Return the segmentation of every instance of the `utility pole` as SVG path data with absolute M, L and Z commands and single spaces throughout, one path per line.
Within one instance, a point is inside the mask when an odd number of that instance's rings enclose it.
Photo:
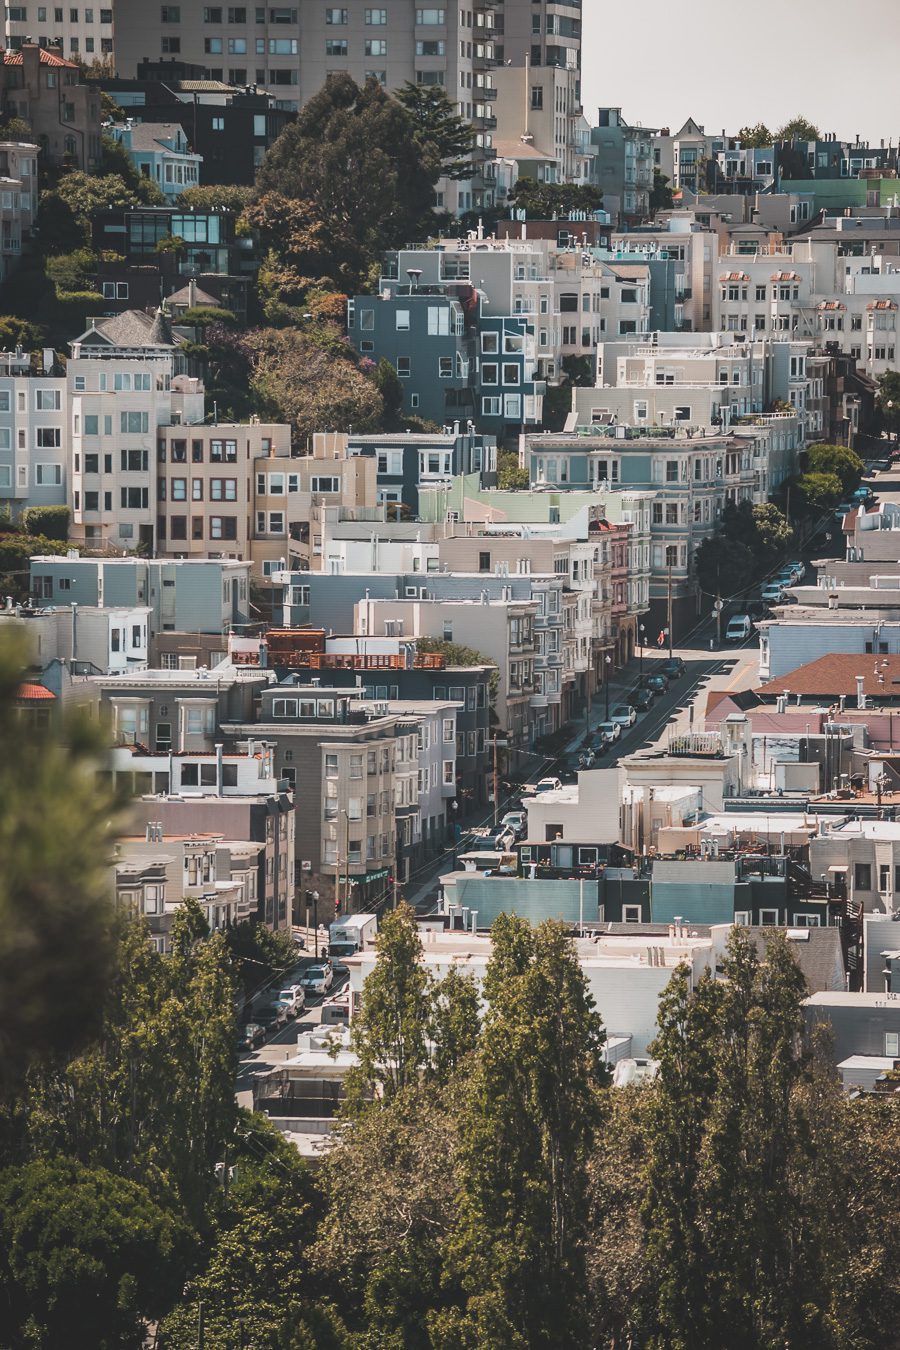
M 671 552 L 669 552 L 667 563 L 667 612 L 668 634 L 668 648 L 669 658 L 671 659 L 673 655 L 673 640 L 672 625 L 673 601 Z
M 590 735 L 591 692 L 591 678 L 593 671 L 593 662 L 591 657 L 585 678 L 586 680 L 586 697 L 585 720 L 585 728 L 586 736 Z
M 498 756 L 497 735 L 495 730 L 492 743 L 493 753 L 493 817 L 494 827 L 498 825 L 499 793 L 498 788 L 499 784 L 498 779 Z

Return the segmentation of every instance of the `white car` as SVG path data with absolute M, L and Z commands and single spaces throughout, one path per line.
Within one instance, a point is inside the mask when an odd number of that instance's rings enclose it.
M 517 836 L 521 835 L 527 827 L 527 814 L 523 811 L 513 811 L 505 814 L 501 820 L 500 824 L 503 829 L 510 830 Z
M 537 793 L 559 790 L 562 786 L 561 779 L 554 777 L 546 777 L 538 781 L 535 789 Z
M 610 714 L 610 720 L 623 728 L 631 727 L 636 722 L 636 710 L 629 704 L 620 704 L 613 707 Z
M 330 961 L 320 961 L 308 967 L 301 977 L 301 983 L 305 991 L 315 994 L 325 994 L 333 983 L 333 969 Z
M 288 1017 L 297 1017 L 305 1005 L 305 996 L 303 988 L 298 983 L 279 990 L 277 1001 L 286 1010 Z
M 752 631 L 752 622 L 749 616 L 745 614 L 738 614 L 729 619 L 725 633 L 725 642 L 745 641 Z
M 611 720 L 598 723 L 597 731 L 600 736 L 605 738 L 607 742 L 612 743 L 618 740 L 621 734 L 622 728 L 618 721 Z
M 782 585 L 778 583 L 772 582 L 763 587 L 761 593 L 761 598 L 763 602 L 770 604 L 776 604 L 781 602 L 784 597 L 784 589 Z

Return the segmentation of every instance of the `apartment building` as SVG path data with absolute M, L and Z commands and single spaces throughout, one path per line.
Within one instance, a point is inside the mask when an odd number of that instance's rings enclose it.
M 136 310 L 94 322 L 72 345 L 66 374 L 70 399 L 72 474 L 72 538 L 96 546 L 112 545 L 129 550 L 141 545 L 152 551 L 156 541 L 156 429 L 174 422 L 201 424 L 205 415 L 202 382 L 183 373 L 186 363 L 177 351 L 181 341 L 173 336 L 167 316 L 159 310 L 154 318 Z
M 237 736 L 235 725 L 252 719 L 256 698 L 273 677 L 264 670 L 219 666 L 214 675 L 203 669 L 148 669 L 115 676 L 89 677 L 81 687 L 84 702 L 95 704 L 110 727 L 113 743 L 161 748 L 167 745 L 178 754 L 215 755 L 218 743 Z M 249 733 L 255 739 L 252 753 L 264 753 L 258 748 L 259 732 Z
M 47 606 L 41 595 L 36 595 L 32 606 L 24 605 L 0 612 L 0 628 L 16 630 L 25 640 L 30 662 L 45 677 L 50 668 L 60 665 L 78 675 L 125 673 L 146 668 L 148 661 L 148 608 L 139 606 L 115 605 L 103 608 L 92 606 Z
M 23 246 L 30 240 L 38 207 L 38 145 L 28 142 L 9 142 L 0 143 L 0 266 L 3 280 L 18 266 Z
M 597 123 L 590 131 L 592 152 L 591 169 L 594 183 L 603 193 L 604 209 L 610 212 L 618 229 L 645 220 L 650 216 L 650 195 L 653 185 L 653 163 L 652 140 L 657 133 L 654 129 L 630 125 L 624 120 L 621 107 L 602 107 L 598 110 Z
M 112 7 L 78 6 L 35 6 L 28 2 L 24 5 L 8 6 L 5 15 L 5 47 L 14 53 L 36 44 L 42 50 L 56 49 L 61 55 L 67 53 L 76 63 L 112 65 L 114 24 Z
M 284 561 L 290 522 L 304 516 L 306 503 L 301 501 L 301 462 L 291 460 L 291 433 L 289 425 L 252 421 L 246 424 L 226 423 L 160 426 L 157 435 L 157 510 L 156 531 L 159 553 L 178 558 L 232 558 L 252 562 L 258 572 L 263 559 L 275 556 Z
M 493 143 L 498 157 L 514 159 L 520 177 L 533 177 L 546 182 L 581 182 L 585 180 L 589 157 L 579 135 L 579 124 L 582 118 L 580 94 L 580 73 L 577 67 L 551 64 L 533 66 L 527 57 L 525 65 L 498 65 L 492 76 L 497 95 L 490 109 L 497 123 Z M 563 19 L 551 10 L 546 19 L 553 24 Z M 537 21 L 538 13 L 536 8 L 531 16 Z M 502 196 L 497 192 L 498 205 Z
M 490 723 L 492 666 L 450 666 L 442 655 L 416 652 L 415 644 L 398 638 L 327 637 L 324 628 L 296 627 L 310 624 L 310 611 L 335 600 L 336 588 L 345 589 L 352 628 L 352 608 L 359 590 L 345 587 L 344 579 L 286 574 L 282 580 L 284 621 L 296 626 L 280 630 L 270 629 L 262 639 L 231 638 L 230 647 L 233 661 L 273 669 L 280 680 L 291 675 L 296 683 L 308 686 L 324 679 L 335 688 L 352 691 L 355 698 L 379 704 L 454 705 L 456 713 L 456 796 L 446 804 L 454 819 L 465 817 L 485 805 L 487 777 L 490 766 Z M 435 813 L 422 805 L 423 835 L 427 847 L 427 830 L 423 822 Z M 437 778 L 444 778 L 432 768 L 429 775 L 433 789 Z
M 125 150 L 139 174 L 156 183 L 166 198 L 174 203 L 183 191 L 198 185 L 201 176 L 202 156 L 192 150 L 190 140 L 180 123 L 139 123 L 129 118 L 125 123 L 113 123 L 107 129 L 107 134 Z
M 17 48 L 4 51 L 0 69 L 0 102 L 5 113 L 27 122 L 40 146 L 45 165 L 74 168 L 89 172 L 99 171 L 101 155 L 101 118 L 100 93 L 97 85 L 86 80 L 77 61 L 64 60 L 60 45 L 48 49 L 29 41 Z
M 535 620 L 540 605 L 536 598 L 513 599 L 511 584 L 506 594 L 493 600 L 485 588 L 483 598 L 462 600 L 363 598 L 356 603 L 354 630 L 362 636 L 413 637 L 434 637 L 472 647 L 497 664 L 498 684 L 494 707 L 500 728 L 504 728 L 509 739 L 511 762 L 517 767 L 533 746 L 541 727 L 550 731 L 548 715 L 549 699 L 545 691 L 537 691 L 535 679 L 535 658 L 537 651 Z M 561 668 L 563 657 L 559 652 L 551 664 Z
M 399 509 L 391 513 L 419 517 L 419 489 L 426 489 L 459 475 L 477 475 L 482 486 L 492 486 L 496 483 L 497 451 L 495 436 L 475 433 L 472 424 L 452 421 L 439 433 L 376 433 L 368 435 L 349 433 L 319 433 L 314 436 L 313 454 L 351 459 L 359 455 L 375 460 L 376 503 Z
M 240 881 L 241 889 L 237 919 L 251 918 L 265 924 L 271 931 L 283 930 L 292 923 L 295 895 L 295 811 L 292 796 L 270 775 L 271 746 L 261 755 L 258 741 L 251 753 L 222 755 L 176 759 L 175 778 L 185 781 L 183 791 L 175 787 L 141 795 L 131 804 L 130 817 L 138 830 L 155 826 L 164 838 L 171 834 L 220 835 L 218 859 L 226 863 L 228 879 Z M 148 766 L 135 771 L 136 783 L 151 770 L 155 780 L 161 756 L 142 756 L 139 751 L 119 750 L 114 755 L 132 755 L 135 761 Z M 211 767 L 219 770 L 217 786 L 208 787 Z M 238 785 L 229 787 L 232 775 L 237 777 Z
M 25 507 L 40 505 L 64 505 L 68 502 L 69 479 L 67 381 L 56 365 L 54 352 L 47 348 L 38 361 L 21 351 L 0 353 L 0 501 L 12 516 L 18 516 Z
M 295 788 L 297 859 L 305 888 L 315 889 L 345 912 L 370 912 L 389 896 L 398 861 L 397 799 L 403 820 L 418 807 L 418 739 L 415 727 L 399 716 L 382 714 L 382 705 L 361 705 L 351 692 L 324 686 L 297 687 L 292 678 L 263 692 L 258 719 L 234 727 L 237 736 L 261 736 L 274 744 L 279 777 Z M 455 785 L 455 720 L 451 719 L 447 775 L 450 792 Z M 406 825 L 399 831 L 405 842 Z
M 176 670 L 182 665 L 217 664 L 224 656 L 227 644 L 222 637 L 233 627 L 248 622 L 250 563 L 228 560 L 202 559 L 175 561 L 137 558 L 81 558 L 73 548 L 64 556 L 36 556 L 31 559 L 30 588 L 34 605 L 64 610 L 142 608 L 147 614 L 144 648 L 152 663 Z

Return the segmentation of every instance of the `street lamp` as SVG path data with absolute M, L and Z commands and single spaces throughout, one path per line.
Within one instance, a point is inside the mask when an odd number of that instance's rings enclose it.
M 638 630 L 639 640 L 639 675 L 641 686 L 643 678 L 643 649 L 646 632 L 645 624 L 641 623 Z
M 609 701 L 610 695 L 610 670 L 612 662 L 612 657 L 606 654 L 605 661 L 605 672 L 606 676 L 605 683 L 605 699 L 606 719 L 608 722 L 610 715 L 610 705 Z

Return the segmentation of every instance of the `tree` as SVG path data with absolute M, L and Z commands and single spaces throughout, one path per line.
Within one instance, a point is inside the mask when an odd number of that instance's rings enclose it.
M 162 1316 L 178 1295 L 191 1246 L 191 1235 L 181 1220 L 158 1203 L 145 1188 L 100 1168 L 89 1168 L 71 1159 L 38 1160 L 0 1173 L 0 1303 L 3 1307 L 4 1344 L 51 1350 L 63 1345 L 78 1350 L 141 1350 L 147 1325 Z
M 883 429 L 897 441 L 900 436 L 900 372 L 891 370 L 880 376 L 878 383 L 877 408 Z
M 584 185 L 544 183 L 532 178 L 519 178 L 508 195 L 510 205 L 526 210 L 526 218 L 530 220 L 565 218 L 573 211 L 594 212 L 602 207 L 602 194 L 596 187 Z
M 357 1057 L 357 1066 L 348 1083 L 347 1095 L 354 1107 L 358 1107 L 374 1089 L 378 1097 L 388 1101 L 417 1080 L 430 1061 L 427 1037 L 432 982 L 424 962 L 413 909 L 404 904 L 385 914 L 376 939 L 377 963 L 365 982 L 360 1012 L 351 1025 L 351 1045 Z
M 90 248 L 80 248 L 71 253 L 48 257 L 45 263 L 45 271 L 56 287 L 57 293 L 88 290 L 97 273 L 98 263 L 98 256 Z
M 405 107 L 371 79 L 361 88 L 347 74 L 331 75 L 322 90 L 304 105 L 296 121 L 286 127 L 269 151 L 257 177 L 257 190 L 297 203 L 306 218 L 305 229 L 322 232 L 328 274 L 340 290 L 358 289 L 370 265 L 388 248 L 399 246 L 418 236 L 431 211 L 433 188 L 441 169 L 437 156 L 424 160 L 420 128 Z M 291 236 L 297 223 L 287 218 L 283 246 L 276 219 L 269 219 L 269 230 L 279 252 L 295 250 Z M 359 209 L 360 201 L 367 203 L 365 212 Z
M 377 386 L 356 367 L 349 348 L 336 333 L 320 335 L 288 329 L 256 329 L 241 336 L 240 343 L 249 364 L 250 386 L 258 411 L 263 415 L 291 423 L 293 443 L 297 447 L 306 446 L 314 432 L 325 430 L 347 431 L 352 428 L 358 431 L 376 430 L 381 423 L 383 404 Z
M 296 964 L 297 954 L 292 938 L 288 932 L 273 932 L 258 920 L 248 920 L 229 926 L 225 931 L 225 944 L 237 971 L 245 999 Z
M 423 160 L 434 175 L 434 181 L 441 177 L 464 181 L 472 175 L 471 157 L 475 144 L 475 134 L 471 124 L 458 115 L 443 86 L 437 85 L 421 85 L 409 81 L 396 92 L 396 97 L 413 119 Z
M 695 567 L 698 584 L 706 596 L 728 598 L 744 590 L 754 571 L 754 557 L 751 549 L 739 540 L 727 538 L 724 534 L 718 533 L 703 540 L 695 553 Z
M 13 350 L 18 346 L 22 346 L 25 351 L 33 351 L 41 347 L 44 337 L 42 329 L 29 320 L 13 315 L 1 315 L 0 320 L 0 344 L 3 350 Z
M 658 169 L 654 168 L 652 185 L 649 197 L 649 208 L 651 215 L 655 215 L 658 211 L 672 209 L 674 200 L 670 179 Z
M 810 472 L 802 475 L 796 479 L 796 489 L 802 505 L 810 512 L 818 514 L 835 506 L 843 499 L 843 489 L 841 481 L 837 474 Z
M 234 184 L 207 184 L 187 188 L 178 198 L 179 208 L 201 211 L 229 211 L 239 215 L 254 198 L 254 187 Z
M 789 141 L 795 138 L 802 141 L 815 140 L 820 139 L 820 133 L 817 126 L 801 115 L 798 115 L 790 119 L 774 132 L 774 141 Z
M 165 205 L 166 199 L 161 188 L 154 180 L 140 173 L 122 142 L 112 136 L 104 134 L 101 138 L 101 177 L 114 176 L 120 178 L 134 195 L 138 202 L 145 205 Z
M 441 1084 L 447 1084 L 468 1061 L 479 1043 L 480 1029 L 480 996 L 473 976 L 451 967 L 445 976 L 430 989 L 429 1036 L 431 1051 L 429 1074 Z
M 70 253 L 77 249 L 89 247 L 91 242 L 91 224 L 94 213 L 102 209 L 132 207 L 138 205 L 143 199 L 119 172 L 99 177 L 76 169 L 62 176 L 55 189 L 41 194 L 39 209 L 39 225 L 42 250 L 48 254 Z
M 461 1288 L 464 1304 L 432 1317 L 432 1337 L 435 1345 L 576 1346 L 592 1344 L 584 1316 L 585 1185 L 587 1156 L 602 1113 L 600 1091 L 608 1079 L 602 1056 L 605 1037 L 573 946 L 556 923 L 546 922 L 534 931 L 519 917 L 500 915 L 492 928 L 493 950 L 483 988 L 487 1005 L 477 1059 L 472 1067 L 460 1124 L 458 1217 L 448 1245 L 449 1269 Z
M 390 430 L 396 428 L 402 420 L 402 411 L 403 391 L 395 367 L 385 358 L 381 358 L 377 364 L 373 373 L 373 381 L 382 397 L 383 405 L 383 422 L 385 429 Z
M 163 1322 L 159 1336 L 160 1350 L 195 1350 L 200 1307 L 202 1303 L 207 1341 L 210 1346 L 238 1345 L 270 1346 L 287 1319 L 301 1315 L 310 1296 L 309 1251 L 321 1206 L 312 1174 L 295 1149 L 264 1117 L 243 1112 L 231 1141 L 223 1172 L 223 1194 L 218 1209 L 209 1258 L 201 1270 L 190 1278 L 178 1305 Z
M 23 510 L 21 516 L 23 528 L 30 534 L 39 535 L 61 542 L 67 541 L 70 516 L 69 508 L 64 506 L 46 506 L 42 507 L 28 507 Z
M 19 141 L 34 142 L 34 133 L 29 123 L 24 119 L 17 117 L 9 117 L 0 126 L 0 142 Z
M 846 495 L 852 493 L 859 484 L 865 470 L 865 464 L 855 452 L 844 446 L 818 443 L 809 447 L 806 452 L 806 466 L 808 474 L 822 474 L 833 475 L 840 480 L 842 492 Z
M 500 451 L 498 455 L 497 474 L 497 485 L 502 490 L 527 490 L 530 483 L 528 471 L 519 464 L 518 454 L 513 451 Z
M 114 947 L 114 914 L 108 891 L 107 866 L 115 799 L 98 779 L 102 741 L 86 719 L 71 715 L 52 728 L 20 713 L 15 700 L 25 661 L 24 647 L 7 637 L 0 644 L 0 797 L 5 805 L 0 817 L 0 1065 L 0 1089 L 16 1083 L 28 1064 L 80 1048 L 98 1027 L 104 992 L 111 978 Z
M 737 132 L 737 138 L 743 146 L 751 148 L 765 148 L 773 145 L 775 137 L 764 122 L 758 122 L 757 124 L 744 126 Z
M 792 539 L 792 531 L 785 515 L 773 502 L 756 504 L 752 509 L 752 517 L 755 529 L 754 552 L 759 569 L 765 570 L 787 551 Z

